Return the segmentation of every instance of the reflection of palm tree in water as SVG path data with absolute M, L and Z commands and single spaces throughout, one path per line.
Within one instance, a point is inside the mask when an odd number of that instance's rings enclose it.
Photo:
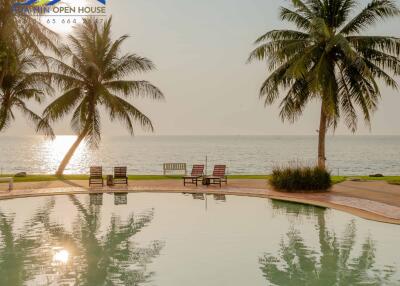
M 29 221 L 23 227 L 18 235 L 14 231 L 14 217 L 5 215 L 0 211 L 0 285 L 12 286 L 17 285 L 26 285 L 28 281 L 35 286 L 35 279 L 41 276 L 50 283 L 70 283 L 67 285 L 139 285 L 150 280 L 154 273 L 147 271 L 147 264 L 151 262 L 151 259 L 158 255 L 163 245 L 160 241 L 156 241 L 145 247 L 140 247 L 132 241 L 132 238 L 151 222 L 153 217 L 153 210 L 136 216 L 131 215 L 126 222 L 121 222 L 118 217 L 112 216 L 109 228 L 103 232 L 100 231 L 101 224 L 100 219 L 99 207 L 83 204 L 74 196 L 70 196 L 71 201 L 78 211 L 78 216 L 74 224 L 72 232 L 67 231 L 64 227 L 50 222 L 50 215 L 55 204 L 55 198 L 50 199 L 44 207 L 39 209 Z M 53 263 L 53 247 L 62 247 L 70 251 L 69 261 L 64 268 L 56 268 Z
M 130 239 L 138 233 L 152 221 L 153 217 L 153 210 L 149 211 L 138 216 L 131 215 L 126 222 L 121 222 L 118 217 L 113 216 L 109 227 L 100 238 L 100 224 L 98 206 L 85 206 L 74 196 L 69 197 L 79 212 L 79 216 L 77 220 L 74 224 L 74 229 L 72 234 L 66 236 L 68 241 L 71 245 L 77 262 L 77 273 L 76 277 L 78 285 L 138 285 L 147 281 L 152 277 L 153 273 L 147 271 L 146 265 L 151 262 L 151 259 L 158 255 L 163 245 L 160 241 L 152 242 L 148 247 L 140 247 Z
M 272 255 L 266 254 L 260 259 L 261 269 L 267 281 L 274 285 L 296 286 L 307 285 L 341 286 L 356 285 L 384 285 L 389 284 L 394 273 L 393 268 L 389 267 L 384 271 L 375 267 L 375 250 L 373 241 L 369 237 L 363 242 L 361 252 L 357 257 L 351 258 L 352 251 L 355 245 L 356 229 L 354 221 L 350 222 L 347 226 L 343 237 L 339 238 L 333 233 L 327 230 L 325 220 L 325 210 L 306 206 L 279 202 L 273 202 L 273 207 L 282 209 L 289 208 L 287 212 L 293 212 L 293 208 L 298 208 L 298 212 L 308 215 L 314 213 L 318 221 L 317 226 L 320 249 L 320 257 L 318 260 L 318 253 L 312 250 L 312 248 L 307 246 L 299 231 L 293 228 L 287 233 L 288 241 L 281 243 L 278 257 Z
M 48 257 L 38 252 L 45 240 L 45 231 L 49 225 L 49 214 L 53 207 L 55 202 L 54 198 L 48 200 L 45 206 L 38 209 L 30 220 L 25 223 L 18 234 L 14 228 L 15 216 L 8 216 L 0 211 L 0 285 L 14 286 L 15 285 L 25 285 L 27 281 L 31 280 L 40 270 L 41 266 L 46 265 Z

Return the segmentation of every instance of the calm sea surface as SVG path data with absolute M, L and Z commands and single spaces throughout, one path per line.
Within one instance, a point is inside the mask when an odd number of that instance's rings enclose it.
M 66 173 L 87 173 L 89 165 L 101 165 L 105 168 L 105 172 L 110 172 L 112 167 L 116 165 L 127 165 L 131 174 L 162 174 L 162 162 L 185 162 L 189 165 L 196 163 L 204 163 L 207 155 L 209 172 L 214 163 L 228 164 L 230 174 L 262 174 L 269 173 L 274 165 L 296 161 L 309 164 L 315 162 L 317 146 L 317 138 L 313 136 L 150 136 L 148 137 L 115 137 L 103 138 L 102 144 L 98 150 L 92 150 L 84 145 L 79 148 L 71 162 L 67 168 Z M 327 155 L 329 167 L 334 174 L 347 175 L 381 173 L 388 175 L 400 175 L 400 136 L 334 136 L 327 139 Z M 11 173 L 25 171 L 32 173 L 54 173 L 64 155 L 75 140 L 75 136 L 59 136 L 53 141 L 40 136 L 24 137 L 10 137 L 0 136 L 0 168 L 2 173 Z

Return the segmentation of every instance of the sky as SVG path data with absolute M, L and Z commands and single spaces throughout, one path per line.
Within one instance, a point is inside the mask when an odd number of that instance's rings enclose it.
M 253 43 L 256 38 L 268 30 L 292 27 L 279 20 L 279 6 L 289 6 L 289 0 L 111 0 L 107 0 L 107 13 L 113 16 L 113 33 L 116 38 L 124 34 L 131 35 L 123 47 L 123 52 L 133 53 L 150 58 L 157 65 L 157 70 L 147 74 L 133 75 L 135 79 L 149 80 L 163 91 L 166 100 L 162 102 L 155 102 L 147 100 L 136 100 L 132 102 L 152 119 L 155 129 L 154 135 L 315 135 L 319 125 L 319 102 L 314 102 L 310 104 L 299 121 L 293 124 L 280 122 L 278 103 L 272 106 L 264 107 L 263 101 L 259 99 L 258 92 L 262 82 L 268 75 L 265 63 L 246 64 L 247 57 L 254 47 Z M 382 98 L 378 111 L 374 114 L 371 131 L 361 120 L 357 134 L 390 135 L 400 135 L 399 113 L 400 101 L 400 92 L 381 87 Z M 379 25 L 368 31 L 369 34 L 382 34 L 400 37 L 400 18 Z M 31 126 L 18 116 L 16 122 L 5 134 L 10 135 L 35 134 Z M 128 134 L 121 125 L 116 122 L 112 123 L 105 119 L 102 123 L 103 134 L 107 136 Z M 54 126 L 57 134 L 72 134 L 67 118 Z M 335 134 L 351 134 L 341 123 Z M 43 108 L 32 104 L 33 108 L 39 112 Z M 366 1 L 360 0 L 361 6 L 365 5 Z M 57 27 L 65 32 L 70 29 Z M 138 127 L 137 134 L 143 134 Z

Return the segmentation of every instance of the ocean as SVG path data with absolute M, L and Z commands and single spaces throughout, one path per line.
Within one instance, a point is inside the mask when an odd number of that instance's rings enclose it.
M 123 136 L 103 138 L 101 144 L 97 150 L 92 150 L 87 146 L 81 145 L 65 171 L 66 174 L 79 174 L 88 173 L 89 165 L 102 165 L 105 173 L 112 173 L 112 166 L 127 165 L 129 174 L 162 174 L 162 164 L 177 162 L 188 163 L 188 170 L 193 163 L 205 163 L 206 156 L 208 173 L 212 170 L 213 164 L 227 164 L 229 174 L 269 174 L 274 166 L 292 163 L 311 164 L 316 162 L 317 142 L 317 136 L 141 136 L 133 137 Z M 400 136 L 374 136 L 328 136 L 327 141 L 327 164 L 333 175 L 366 175 L 380 173 L 387 175 L 400 175 Z M 24 171 L 33 174 L 53 174 L 64 155 L 75 140 L 75 136 L 59 136 L 53 141 L 41 136 L 19 137 L 0 136 L 0 173 L 5 174 L 11 174 Z

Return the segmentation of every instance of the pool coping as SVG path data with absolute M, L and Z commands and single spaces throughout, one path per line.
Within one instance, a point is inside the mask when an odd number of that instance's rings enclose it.
M 241 187 L 211 188 L 157 187 L 152 186 L 146 187 L 110 188 L 88 188 L 81 186 L 60 187 L 35 189 L 16 190 L 6 193 L 4 192 L 0 193 L 0 200 L 6 200 L 18 198 L 26 198 L 47 196 L 85 194 L 108 193 L 162 193 L 213 194 L 266 198 L 290 202 L 306 204 L 321 207 L 330 208 L 348 213 L 366 219 L 379 222 L 400 225 L 400 207 L 398 207 L 375 201 L 360 198 L 343 196 L 331 193 L 324 193 L 304 194 L 284 193 L 273 191 L 266 189 Z M 380 210 L 387 210 L 386 214 Z

